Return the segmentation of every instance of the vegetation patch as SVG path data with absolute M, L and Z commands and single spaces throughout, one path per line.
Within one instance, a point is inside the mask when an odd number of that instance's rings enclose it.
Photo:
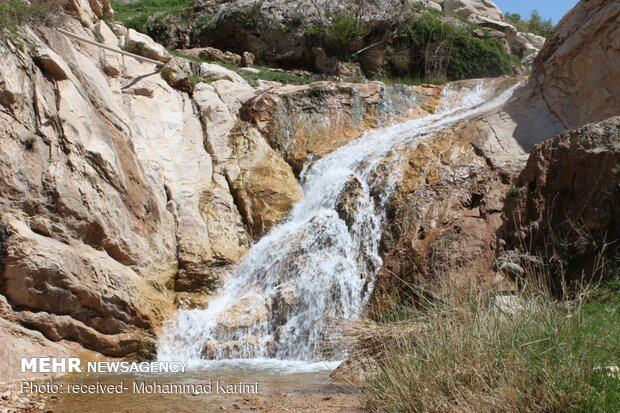
M 400 308 L 379 322 L 368 322 L 354 333 L 360 340 L 362 350 L 372 358 L 372 367 L 363 390 L 369 412 L 537 412 L 620 411 L 620 378 L 613 367 L 620 365 L 620 307 L 617 279 L 612 293 L 607 285 L 592 290 L 584 289 L 571 301 L 556 301 L 544 290 L 527 292 L 517 295 L 479 297 L 452 292 L 417 305 Z
M 126 27 L 131 28 L 143 33 L 147 33 L 147 24 L 150 17 L 157 14 L 160 18 L 175 13 L 186 13 L 186 10 L 195 3 L 195 0 L 143 0 L 135 2 L 127 2 L 119 0 L 112 0 L 111 3 L 115 13 L 115 19 L 123 23 Z
M 517 28 L 520 32 L 528 32 L 545 37 L 549 37 L 554 27 L 551 19 L 543 19 L 540 15 L 538 11 L 534 10 L 531 14 L 529 19 L 524 19 L 519 13 L 509 13 L 503 14 L 506 20 Z
M 497 39 L 485 39 L 477 37 L 473 32 L 473 27 L 461 28 L 444 21 L 441 16 L 435 13 L 423 13 L 405 25 L 401 31 L 399 38 L 400 47 L 412 50 L 414 56 L 407 71 L 417 77 L 444 77 L 450 80 L 485 77 L 492 77 L 512 73 L 512 67 L 510 55 L 504 50 Z
M 66 4 L 66 0 L 32 0 L 28 1 L 22 0 L 4 0 L 0 2 L 0 36 L 5 37 L 16 38 L 16 32 L 18 27 L 26 23 L 35 24 L 53 24 L 62 14 L 62 7 Z

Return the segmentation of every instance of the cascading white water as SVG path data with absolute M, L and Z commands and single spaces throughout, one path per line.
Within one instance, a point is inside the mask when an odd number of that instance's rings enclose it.
M 516 86 L 487 101 L 493 92 L 481 83 L 466 93 L 446 88 L 443 93 L 442 106 L 437 113 L 426 117 L 370 131 L 307 167 L 302 174 L 304 197 L 293 209 L 288 218 L 254 245 L 216 297 L 211 301 L 206 309 L 179 311 L 174 320 L 167 323 L 160 341 L 158 356 L 160 360 L 177 360 L 273 358 L 288 360 L 314 360 L 322 358 L 322 338 L 328 333 L 330 318 L 355 319 L 363 310 L 372 291 L 375 277 L 382 263 L 379 253 L 384 209 L 399 179 L 399 154 L 446 126 L 496 107 L 507 101 Z

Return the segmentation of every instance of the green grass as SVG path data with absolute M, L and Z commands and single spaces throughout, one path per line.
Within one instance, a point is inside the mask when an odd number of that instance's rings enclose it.
M 540 292 L 521 296 L 525 308 L 518 312 L 507 313 L 499 309 L 490 299 L 452 292 L 422 306 L 399 307 L 376 323 L 357 329 L 354 334 L 358 334 L 358 353 L 369 355 L 374 360 L 363 390 L 368 410 L 375 412 L 542 412 L 620 412 L 620 377 L 609 373 L 604 367 L 620 366 L 620 277 L 580 296 L 589 298 L 569 306 Z
M 161 15 L 167 15 L 175 13 L 180 13 L 195 3 L 195 0 L 144 0 L 131 3 L 127 3 L 117 0 L 112 0 L 112 6 L 115 12 L 115 20 L 121 22 L 127 27 L 132 28 L 143 33 L 147 32 L 146 28 L 149 17 L 157 13 L 161 13 Z

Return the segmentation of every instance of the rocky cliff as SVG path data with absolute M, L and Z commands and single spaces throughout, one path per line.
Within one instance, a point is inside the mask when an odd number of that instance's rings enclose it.
M 19 42 L 7 37 L 0 46 L 0 189 L 0 308 L 3 320 L 4 359 L 18 363 L 18 354 L 64 354 L 62 348 L 93 351 L 107 356 L 145 358 L 153 355 L 155 339 L 163 320 L 178 306 L 188 305 L 217 286 L 222 275 L 243 256 L 250 244 L 285 216 L 302 194 L 296 176 L 305 160 L 320 156 L 368 128 L 434 111 L 439 90 L 431 87 L 387 87 L 377 82 L 362 85 L 321 83 L 302 87 L 276 87 L 263 94 L 252 87 L 237 74 L 220 66 L 174 58 L 148 37 L 117 25 L 113 29 L 100 18 L 112 14 L 108 2 L 71 2 L 69 6 L 81 21 L 65 15 L 59 25 L 69 32 L 119 49 L 125 48 L 169 64 L 165 68 L 67 37 L 50 27 L 22 27 Z M 333 132 L 342 138 L 332 141 Z
M 302 86 L 270 85 L 256 89 L 234 72 L 214 64 L 192 62 L 172 56 L 149 37 L 117 25 L 112 28 L 100 19 L 112 13 L 107 1 L 71 2 L 70 6 L 79 19 L 65 15 L 60 26 L 74 34 L 114 47 L 127 49 L 167 63 L 166 68 L 72 39 L 49 27 L 23 27 L 18 42 L 8 37 L 0 46 L 0 260 L 0 310 L 5 360 L 16 362 L 15 354 L 64 354 L 65 349 L 117 357 L 143 358 L 153 356 L 155 339 L 162 323 L 177 307 L 195 306 L 243 256 L 251 244 L 286 216 L 293 204 L 303 197 L 298 177 L 308 164 L 337 149 L 366 129 L 433 113 L 440 103 L 441 86 L 386 86 L 377 82 L 360 84 L 323 82 Z M 617 43 L 618 3 L 593 0 L 581 2 L 562 22 L 538 58 L 532 78 L 502 110 L 479 119 L 456 124 L 429 141 L 401 154 L 407 162 L 388 208 L 382 251 L 385 261 L 377 286 L 378 298 L 392 296 L 404 283 L 431 280 L 439 275 L 465 283 L 494 281 L 493 261 L 499 247 L 498 237 L 504 199 L 532 144 L 565 129 L 620 114 L 614 80 L 620 65 L 607 64 L 596 77 L 590 74 L 598 58 L 615 63 L 620 52 Z M 562 153 L 562 147 L 597 152 L 569 136 L 537 149 L 521 179 L 525 188 L 545 174 L 535 165 L 554 170 L 549 153 Z M 518 202 L 541 216 L 547 198 L 554 190 L 548 178 L 536 185 L 541 193 Z M 493 82 L 500 90 L 521 79 L 500 79 Z M 593 127 L 577 133 L 590 136 Z
M 614 171 L 616 140 L 615 120 L 578 129 L 585 124 L 620 115 L 616 77 L 620 75 L 619 64 L 606 65 L 600 62 L 617 62 L 620 57 L 615 34 L 620 26 L 618 2 L 582 1 L 563 19 L 546 44 L 537 60 L 532 74 L 506 105 L 496 112 L 446 130 L 443 138 L 435 139 L 424 152 L 414 152 L 395 196 L 386 247 L 385 264 L 379 275 L 374 305 L 380 310 L 394 303 L 394 297 L 411 291 L 411 284 L 423 288 L 438 281 L 476 288 L 487 285 L 503 288 L 503 272 L 496 272 L 495 257 L 507 250 L 541 250 L 549 239 L 549 228 L 574 246 L 565 255 L 574 255 L 573 266 L 576 272 L 582 271 L 587 260 L 592 270 L 592 257 L 605 242 L 617 239 L 616 226 L 612 211 L 616 209 L 617 177 Z M 538 142 L 575 127 L 576 129 L 538 146 Z M 444 150 L 453 155 L 453 163 L 445 161 Z
M 537 59 L 532 73 L 526 85 L 515 94 L 515 98 L 500 111 L 470 125 L 467 133 L 493 164 L 499 167 L 513 170 L 518 173 L 527 158 L 527 154 L 535 143 L 550 138 L 567 129 L 577 128 L 587 123 L 599 121 L 620 114 L 620 104 L 617 98 L 619 92 L 617 88 L 618 64 L 620 57 L 617 32 L 620 6 L 617 2 L 610 2 L 602 0 L 580 1 L 561 21 L 546 43 Z

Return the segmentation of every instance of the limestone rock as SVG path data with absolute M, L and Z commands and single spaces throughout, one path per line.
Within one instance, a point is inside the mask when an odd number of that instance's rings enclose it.
M 165 48 L 161 45 L 157 43 L 150 37 L 144 34 L 138 32 L 133 29 L 128 29 L 125 41 L 125 45 L 128 51 L 165 63 L 170 61 L 171 57 Z
M 587 123 L 600 121 L 620 114 L 620 102 L 617 98 L 620 94 L 620 48 L 615 34 L 620 26 L 620 5 L 616 2 L 594 0 L 579 2 L 562 20 L 545 43 L 543 48 L 536 58 L 531 77 L 515 93 L 513 98 L 501 109 L 469 124 L 467 133 L 470 138 L 494 166 L 516 174 L 521 170 L 527 159 L 527 152 L 538 142 L 553 137 L 567 129 L 580 127 Z M 607 62 L 603 66 L 598 62 Z
M 338 148 L 365 130 L 376 126 L 385 125 L 400 119 L 414 118 L 434 111 L 440 89 L 431 87 L 386 86 L 377 82 L 361 84 L 318 82 L 310 85 L 300 86 L 285 86 L 273 89 L 249 101 L 245 106 L 241 115 L 243 119 L 252 123 L 259 129 L 269 142 L 291 165 L 296 173 L 300 172 L 303 166 L 308 160 L 323 156 Z
M 551 111 L 566 128 L 577 128 L 587 123 L 600 121 L 620 114 L 620 40 L 618 33 L 620 22 L 620 3 L 614 1 L 598 0 L 580 1 L 561 21 L 548 39 L 535 62 L 530 82 L 532 89 L 538 90 Z
M 70 350 L 59 344 L 51 342 L 44 337 L 40 332 L 22 327 L 9 321 L 0 316 L 0 339 L 2 343 L 0 347 L 0 376 L 3 382 L 27 378 L 21 372 L 21 357 L 74 357 Z
M 268 144 L 257 129 L 243 125 L 238 125 L 233 131 L 231 138 L 234 150 L 232 155 L 239 167 L 238 173 L 227 171 L 226 176 L 239 209 L 243 218 L 253 237 L 258 238 L 268 232 L 274 225 L 285 217 L 295 203 L 302 199 L 301 188 L 290 167 Z
M 23 223 L 15 221 L 10 224 L 11 233 L 7 243 L 7 251 L 2 280 L 2 292 L 13 305 L 42 312 L 66 315 L 72 319 L 50 317 L 41 323 L 49 328 L 66 329 L 65 325 L 52 327 L 56 324 L 67 325 L 81 325 L 85 335 L 90 331 L 93 335 L 84 340 L 76 340 L 86 347 L 116 356 L 128 355 L 141 350 L 141 356 L 148 356 L 150 345 L 146 344 L 136 347 L 122 345 L 114 351 L 107 351 L 108 347 L 93 330 L 106 335 L 121 335 L 117 340 L 129 338 L 123 335 L 139 329 L 154 334 L 172 309 L 172 299 L 161 293 L 162 289 L 149 283 L 130 269 L 109 258 L 106 254 L 85 246 L 76 248 L 34 233 Z M 66 338 L 69 333 L 55 333 L 47 336 L 54 341 Z M 148 340 L 148 336 L 144 333 L 143 340 Z M 36 322 L 31 318 L 27 324 Z
M 243 53 L 241 62 L 241 66 L 244 67 L 249 67 L 254 65 L 255 59 L 255 55 L 252 53 L 247 51 Z
M 479 18 L 484 18 L 501 21 L 502 17 L 502 12 L 493 1 L 489 0 L 443 0 L 443 11 L 453 13 L 471 19 L 474 21 Z
M 507 235 L 513 247 L 521 247 L 525 241 L 534 249 L 543 248 L 551 230 L 576 241 L 574 255 L 584 255 L 595 244 L 618 239 L 620 235 L 620 223 L 617 218 L 617 206 L 620 202 L 620 116 L 596 124 L 589 124 L 579 129 L 571 130 L 535 146 L 532 151 L 527 163 L 516 184 L 521 190 L 507 202 L 505 214 L 507 221 Z
M 71 72 L 71 70 L 61 58 L 54 52 L 48 49 L 44 49 L 37 52 L 33 59 L 37 65 L 41 67 L 43 71 L 54 79 L 62 81 L 68 79 Z
M 187 55 L 201 58 L 210 62 L 221 62 L 234 65 L 240 65 L 242 61 L 242 57 L 238 54 L 227 51 L 225 52 L 213 47 L 200 47 L 202 48 L 184 49 L 179 51 Z
M 502 227 L 500 198 L 498 207 L 495 199 L 497 189 L 506 187 L 500 176 L 487 165 L 485 159 L 477 154 L 475 149 L 467 140 L 462 126 L 456 125 L 427 141 L 408 149 L 403 155 L 408 160 L 403 166 L 403 176 L 387 209 L 388 219 L 383 237 L 384 264 L 379 273 L 371 310 L 381 312 L 394 303 L 394 294 L 409 291 L 408 285 L 414 285 L 422 290 L 435 288 L 439 285 L 448 285 L 452 288 L 465 288 L 470 283 L 479 286 L 492 286 L 494 278 L 492 269 L 496 252 L 496 232 Z

